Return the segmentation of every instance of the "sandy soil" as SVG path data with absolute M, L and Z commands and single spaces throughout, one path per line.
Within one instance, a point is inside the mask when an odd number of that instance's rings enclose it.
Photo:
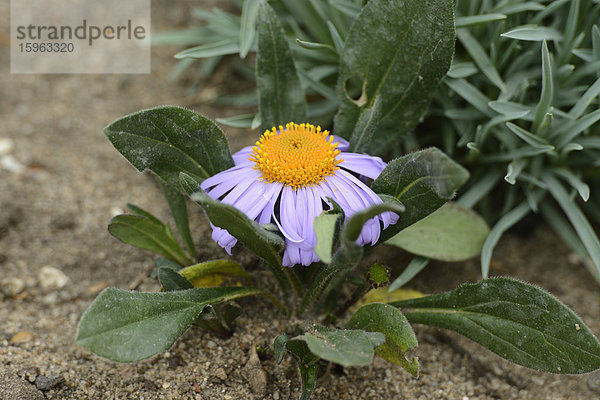
M 5 143 L 0 165 L 0 399 L 298 399 L 298 381 L 293 360 L 287 357 L 277 366 L 269 349 L 261 354 L 260 363 L 248 363 L 253 346 L 269 348 L 275 335 L 293 330 L 295 324 L 260 300 L 242 300 L 245 311 L 232 338 L 223 340 L 199 329 L 189 329 L 169 351 L 137 364 L 119 364 L 99 358 L 74 344 L 78 319 L 99 291 L 106 286 L 155 290 L 159 287 L 147 274 L 153 263 L 151 254 L 116 241 L 105 228 L 112 216 L 123 211 L 126 202 L 132 202 L 166 219 L 169 211 L 151 177 L 138 173 L 114 150 L 101 131 L 103 127 L 124 114 L 160 104 L 185 105 L 212 118 L 236 114 L 238 110 L 214 109 L 201 100 L 231 91 L 231 77 L 224 72 L 192 98 L 185 93 L 189 82 L 169 83 L 165 77 L 176 62 L 170 57 L 176 48 L 153 49 L 152 75 L 9 75 L 9 44 L 0 40 L 0 143 Z M 370 367 L 333 370 L 320 381 L 314 399 L 600 399 L 600 374 L 562 376 L 540 373 L 512 365 L 470 341 L 452 333 L 430 328 L 417 327 L 422 376 L 415 380 L 398 367 L 379 359 Z M 595 333 L 600 334 L 600 290 L 582 266 L 553 235 L 541 226 L 530 238 L 504 237 L 494 257 L 493 273 L 526 279 L 552 292 L 579 314 Z M 455 264 L 434 264 L 408 286 L 426 292 L 437 292 L 479 278 L 477 261 Z M 153 5 L 153 29 L 186 25 L 188 6 L 173 7 L 174 2 L 154 0 Z M 212 242 L 203 213 L 195 207 L 192 213 L 195 241 L 204 259 L 227 256 Z M 233 254 L 250 266 L 262 286 L 272 285 L 267 273 L 242 249 Z M 224 128 L 235 150 L 253 141 L 255 133 Z M 0 31 L 8 32 L 8 0 L 0 1 Z M 399 253 L 391 249 L 380 256 L 393 265 Z M 252 378 L 260 368 L 268 379 L 263 383 Z

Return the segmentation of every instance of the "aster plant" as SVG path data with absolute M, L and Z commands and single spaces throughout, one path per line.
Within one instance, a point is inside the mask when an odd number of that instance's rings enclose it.
M 183 246 L 168 225 L 142 209 L 129 204 L 131 214 L 115 216 L 109 226 L 110 233 L 122 241 L 157 253 L 155 274 L 162 288 L 161 292 L 143 293 L 110 288 L 103 291 L 81 318 L 76 341 L 98 355 L 120 362 L 135 362 L 166 350 L 191 324 L 228 337 L 241 310 L 235 299 L 260 295 L 287 315 L 296 314 L 298 326 L 274 339 L 274 352 L 277 363 L 288 353 L 297 360 L 302 387 L 301 399 L 310 398 L 322 365 L 358 366 L 370 363 L 376 354 L 418 376 L 418 359 L 408 359 L 405 352 L 418 346 L 411 322 L 455 330 L 509 360 L 531 368 L 554 373 L 584 373 L 600 368 L 600 343 L 582 320 L 553 296 L 529 284 L 508 278 L 491 278 L 441 294 L 407 298 L 397 289 L 431 257 L 446 260 L 464 259 L 477 255 L 489 230 L 479 216 L 448 202 L 469 176 L 467 171 L 438 149 L 429 148 L 386 161 L 367 153 L 373 139 L 412 128 L 425 113 L 438 84 L 449 68 L 454 48 L 453 2 L 448 0 L 404 1 L 370 0 L 353 24 L 344 43 L 337 94 L 340 106 L 332 133 L 308 122 L 307 107 L 294 57 L 276 14 L 265 1 L 258 5 L 256 70 L 259 93 L 259 113 L 263 133 L 254 145 L 231 154 L 223 132 L 212 121 L 192 111 L 172 106 L 154 108 L 123 117 L 104 129 L 111 143 L 139 171 L 149 170 L 157 177 L 169 206 Z M 238 241 L 262 260 L 279 286 L 276 290 L 262 288 L 242 266 L 231 259 L 199 261 L 189 227 L 186 197 L 203 207 L 212 228 L 212 238 L 231 256 Z M 389 288 L 390 268 L 381 264 L 365 265 L 363 256 L 385 242 L 416 255 Z M 358 97 L 349 87 L 356 76 L 361 83 Z

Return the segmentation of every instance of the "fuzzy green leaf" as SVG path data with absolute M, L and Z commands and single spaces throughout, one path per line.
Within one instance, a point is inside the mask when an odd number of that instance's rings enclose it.
M 210 221 L 216 226 L 225 229 L 245 246 L 255 254 L 265 260 L 284 290 L 289 290 L 289 284 L 283 273 L 283 269 L 280 253 L 283 250 L 284 242 L 282 238 L 276 234 L 265 229 L 255 222 L 249 219 L 243 212 L 232 206 L 215 200 L 203 192 L 197 192 L 191 195 L 192 200 L 198 202 L 204 209 Z
M 335 118 L 335 133 L 351 140 L 351 151 L 362 152 L 367 150 L 377 128 L 382 123 L 396 127 L 393 132 L 386 131 L 380 133 L 402 136 L 414 126 L 426 111 L 438 83 L 448 70 L 452 57 L 454 42 L 453 1 L 447 0 L 425 0 L 421 1 L 395 0 L 371 0 L 364 7 L 348 34 L 341 60 L 337 91 L 341 107 Z M 351 80 L 358 80 L 358 96 L 348 91 Z
M 500 356 L 520 365 L 548 372 L 568 374 L 576 374 L 590 372 L 600 368 L 600 342 L 578 316 L 552 295 L 530 284 L 509 278 L 490 278 L 475 284 L 465 284 L 449 292 L 415 299 L 396 302 L 391 305 L 405 309 L 404 314 L 410 322 L 434 326 L 454 330 L 484 346 Z
M 484 242 L 489 232 L 489 228 L 485 220 L 472 210 L 466 209 L 456 204 L 448 203 L 441 208 L 402 231 L 390 239 L 385 243 L 399 247 L 411 253 L 425 257 L 445 261 L 462 261 L 477 256 L 481 251 Z
M 179 173 L 184 172 L 201 181 L 234 165 L 226 139 L 222 132 L 213 122 L 194 112 L 179 107 L 165 106 L 146 110 L 126 116 L 114 122 L 105 128 L 104 132 L 117 150 L 140 171 L 151 170 L 164 181 L 179 189 Z
M 101 293 L 83 315 L 79 324 L 77 335 L 77 343 L 96 354 L 117 362 L 131 362 L 141 360 L 168 349 L 179 336 L 193 323 L 207 305 L 212 305 L 246 296 L 263 294 L 260 289 L 240 287 L 210 288 L 192 289 L 166 292 L 146 293 L 136 292 L 113 288 L 108 288 Z
M 372 332 L 379 332 L 384 334 L 386 339 L 385 343 L 375 349 L 376 354 L 388 361 L 400 365 L 416 377 L 418 373 L 419 364 L 417 358 L 410 361 L 405 358 L 405 355 L 408 350 L 418 347 L 418 343 L 415 334 L 405 316 L 396 307 L 381 303 L 371 303 L 363 306 L 355 312 L 345 326 L 348 329 L 360 329 Z
M 449 200 L 453 198 L 457 189 L 465 183 L 469 176 L 468 171 L 455 162 L 442 152 L 434 147 L 421 151 L 415 152 L 391 161 L 373 183 L 372 188 L 376 193 L 392 196 L 401 201 L 407 209 L 401 214 L 398 222 L 382 232 L 381 242 L 390 238 L 403 229 L 432 213 Z
M 374 354 L 374 348 L 382 345 L 385 341 L 385 335 L 378 332 L 367 332 L 363 330 L 345 329 L 337 329 L 315 326 L 314 331 L 305 333 L 304 337 L 309 348 L 312 353 L 321 358 L 344 366 L 358 366 L 370 364 L 372 362 Z
M 258 36 L 258 49 L 256 63 L 256 76 L 259 93 L 259 107 L 262 126 L 264 130 L 283 125 L 291 121 L 301 123 L 306 120 L 306 104 L 304 95 L 291 52 L 285 35 L 277 16 L 271 7 L 265 2 L 260 5 L 257 24 Z

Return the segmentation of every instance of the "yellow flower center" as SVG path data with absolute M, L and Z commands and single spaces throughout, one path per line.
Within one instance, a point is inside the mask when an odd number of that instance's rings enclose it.
M 341 152 L 335 148 L 339 145 L 333 142 L 333 138 L 328 131 L 321 131 L 321 127 L 316 127 L 310 124 L 302 124 L 288 123 L 285 128 L 279 125 L 279 133 L 275 127 L 264 133 L 253 148 L 249 159 L 255 163 L 255 168 L 261 172 L 264 180 L 271 182 L 279 182 L 297 188 L 318 184 L 337 170 L 339 165 L 343 160 L 337 160 L 336 156 Z

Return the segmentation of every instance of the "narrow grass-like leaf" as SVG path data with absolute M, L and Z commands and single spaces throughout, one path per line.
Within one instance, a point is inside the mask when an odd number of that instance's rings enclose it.
M 488 277 L 489 271 L 489 267 L 493 251 L 503 233 L 519 221 L 531 211 L 527 202 L 523 202 L 518 206 L 505 215 L 503 215 L 493 227 L 483 245 L 481 253 L 481 271 L 484 279 Z
M 600 342 L 579 317 L 552 295 L 532 285 L 509 278 L 490 278 L 475 284 L 464 284 L 454 290 L 444 293 L 411 300 L 396 302 L 391 304 L 405 310 L 404 314 L 411 323 L 419 323 L 454 330 L 484 346 L 500 356 L 520 365 L 547 372 L 567 374 L 576 374 L 590 372 L 600 368 Z
M 294 62 L 285 34 L 277 16 L 270 6 L 265 2 L 260 5 L 257 24 L 258 36 L 258 50 L 256 62 L 256 78 L 259 91 L 259 108 L 263 130 L 269 129 L 275 126 L 284 125 L 291 121 L 303 122 L 306 118 L 306 104 L 304 95 Z
M 336 53 L 336 49 L 332 46 L 328 44 L 307 41 L 296 38 L 296 43 L 300 46 L 306 49 L 311 50 L 326 50 L 331 52 L 335 54 Z
M 600 78 L 598 78 L 586 91 L 572 108 L 569 112 L 569 114 L 576 119 L 581 117 L 581 116 L 596 97 L 600 96 Z
M 195 320 L 207 305 L 212 305 L 242 297 L 254 295 L 264 295 L 263 290 L 253 288 L 232 287 L 225 288 L 192 289 L 166 292 L 146 293 L 136 292 L 113 288 L 108 288 L 101 293 L 83 315 L 78 327 L 77 343 L 98 355 L 119 362 L 130 362 L 142 360 L 169 348 L 174 342 Z
M 233 39 L 227 39 L 216 42 L 193 47 L 182 51 L 173 56 L 178 59 L 191 58 L 206 58 L 239 53 L 240 49 L 239 42 Z
M 494 115 L 488 105 L 491 101 L 474 86 L 465 80 L 463 79 L 445 79 L 444 82 L 447 85 L 461 97 L 485 115 L 492 118 Z
M 478 214 L 471 210 L 465 209 L 458 205 L 451 203 L 447 203 L 435 212 L 406 228 L 384 243 L 399 247 L 413 254 L 438 260 L 447 261 L 462 261 L 478 255 L 489 232 L 489 226 Z
M 179 173 L 184 172 L 198 180 L 202 180 L 234 165 L 226 139 L 221 130 L 213 122 L 194 112 L 179 107 L 165 106 L 146 110 L 123 117 L 106 127 L 104 131 L 115 148 L 139 171 L 151 170 L 164 181 L 179 189 Z
M 244 0 L 241 15 L 241 20 L 239 36 L 239 54 L 242 59 L 246 57 L 254 41 L 256 30 L 256 21 L 260 4 L 263 0 Z
M 513 39 L 529 41 L 541 41 L 552 40 L 561 41 L 563 37 L 561 33 L 557 30 L 553 28 L 532 26 L 522 26 L 514 29 L 508 32 L 502 33 L 501 36 Z
M 502 6 L 494 10 L 499 13 L 509 15 L 521 13 L 527 11 L 540 11 L 545 9 L 545 6 L 537 2 L 533 1 L 529 1 L 525 2 L 511 2 L 507 4 L 504 2 L 498 3 L 502 5 Z
M 344 47 L 344 41 L 341 36 L 334 24 L 331 21 L 327 21 L 327 25 L 333 42 L 336 50 L 336 52 L 338 55 L 342 54 Z
M 565 124 L 563 129 L 558 129 L 556 132 L 558 142 L 557 144 L 558 148 L 561 148 L 570 142 L 582 132 L 590 127 L 600 120 L 600 109 L 599 109 L 585 115 L 574 121 L 570 121 L 569 123 Z
M 457 63 L 453 63 L 447 73 L 447 77 L 459 79 L 468 77 L 477 73 L 478 71 L 474 63 L 470 62 L 461 62 Z
M 545 39 L 542 44 L 542 88 L 539 102 L 536 108 L 533 128 L 533 132 L 537 132 L 547 112 L 548 112 L 553 101 L 554 91 L 553 89 L 554 85 L 553 81 L 552 60 Z
M 351 329 L 362 329 L 371 332 L 379 332 L 385 334 L 385 343 L 375 349 L 375 353 L 386 360 L 401 366 L 414 376 L 418 376 L 419 365 L 417 357 L 409 361 L 405 356 L 406 352 L 411 349 L 416 348 L 418 344 L 415 334 L 406 318 L 397 308 L 383 303 L 372 303 L 363 306 L 357 310 L 346 324 L 344 328 Z
M 507 168 L 507 172 L 504 178 L 505 181 L 512 185 L 515 184 L 518 177 L 523 170 L 528 164 L 528 160 L 524 159 L 515 159 L 509 164 Z
M 528 106 L 518 103 L 507 101 L 492 101 L 488 103 L 489 107 L 500 114 L 509 115 L 525 112 L 529 112 L 532 108 Z
M 545 172 L 541 179 L 548 185 L 548 189 L 566 215 L 576 231 L 593 261 L 598 272 L 600 273 L 600 242 L 594 230 L 585 216 L 578 206 L 571 200 L 567 192 L 552 174 Z
M 484 14 L 467 16 L 457 17 L 455 20 L 455 28 L 463 28 L 481 24 L 485 24 L 496 21 L 503 20 L 507 18 L 505 14 L 492 13 L 490 14 Z
M 392 292 L 402 287 L 413 278 L 426 267 L 429 263 L 430 259 L 418 256 L 414 256 L 411 260 L 407 266 L 399 276 L 393 281 L 389 287 L 388 292 Z
M 546 149 L 550 146 L 553 147 L 546 140 L 541 137 L 536 135 L 510 122 L 507 122 L 506 125 L 509 129 L 512 132 L 528 144 L 534 147 L 542 149 Z
M 552 172 L 566 180 L 573 188 L 577 190 L 579 194 L 583 201 L 588 201 L 590 194 L 590 187 L 572 172 L 566 169 L 562 168 L 553 168 Z
M 470 55 L 481 71 L 488 79 L 502 91 L 506 91 L 506 86 L 488 55 L 478 41 L 465 29 L 459 29 L 456 31 L 457 37 Z
M 340 109 L 335 118 L 335 133 L 351 140 L 351 151 L 360 152 L 367 150 L 379 123 L 395 125 L 394 134 L 398 137 L 409 131 L 425 113 L 438 83 L 448 70 L 452 56 L 454 44 L 453 3 L 449 0 L 425 0 L 416 2 L 407 0 L 370 0 L 363 8 L 359 16 L 352 26 L 346 40 L 340 66 L 340 76 L 337 87 Z M 356 100 L 348 90 L 350 83 L 355 79 L 361 81 L 362 95 Z
M 224 118 L 216 118 L 216 121 L 224 125 L 236 128 L 251 128 L 253 119 L 255 118 L 255 114 L 243 114 Z

